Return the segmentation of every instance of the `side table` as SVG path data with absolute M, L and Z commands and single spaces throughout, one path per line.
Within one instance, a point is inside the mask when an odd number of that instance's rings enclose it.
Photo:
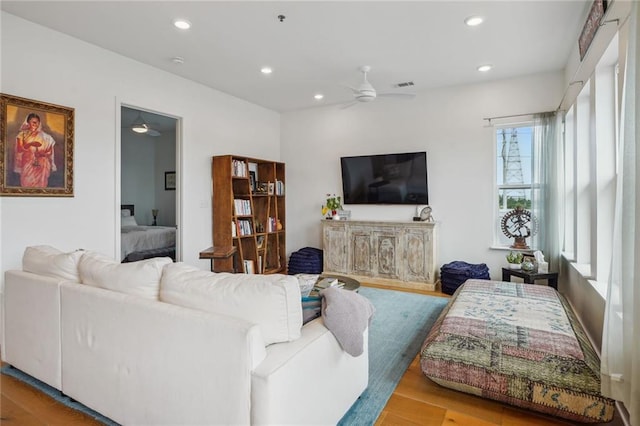
M 199 253 L 199 259 L 211 259 L 211 271 L 216 272 L 228 272 L 235 273 L 235 255 L 238 249 L 234 246 L 226 246 L 222 247 L 211 247 Z M 219 261 L 214 264 L 215 259 Z
M 502 280 L 507 282 L 511 281 L 511 276 L 515 276 L 523 279 L 525 283 L 530 284 L 534 284 L 534 281 L 544 279 L 548 280 L 549 286 L 557 290 L 558 272 L 548 273 L 539 273 L 535 271 L 528 272 L 521 270 L 512 269 L 506 268 L 502 268 Z

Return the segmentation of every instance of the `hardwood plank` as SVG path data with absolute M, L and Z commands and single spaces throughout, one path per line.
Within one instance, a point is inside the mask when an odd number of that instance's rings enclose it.
M 389 400 L 385 409 L 388 413 L 381 425 L 406 424 L 413 424 L 427 426 L 440 426 L 445 418 L 446 410 L 422 401 L 405 397 L 394 393 Z M 400 419 L 403 422 L 397 423 Z
M 0 424 L 7 425 L 36 426 L 42 426 L 46 424 L 39 420 L 29 412 L 12 401 L 3 395 L 0 400 Z
M 10 376 L 4 374 L 0 374 L 0 385 L 3 401 L 7 400 L 14 404 L 7 407 L 13 408 L 17 407 L 45 424 L 52 425 L 56 424 L 65 425 L 102 425 L 102 423 L 98 422 L 85 414 L 70 408 L 56 401 L 47 395 L 24 383 Z M 0 408 L 0 416 L 5 417 L 5 403 Z
M 500 423 L 489 422 L 480 419 L 476 417 L 472 414 L 465 414 L 455 411 L 451 410 L 447 410 L 444 421 L 441 425 L 450 425 L 473 426 L 500 426 Z

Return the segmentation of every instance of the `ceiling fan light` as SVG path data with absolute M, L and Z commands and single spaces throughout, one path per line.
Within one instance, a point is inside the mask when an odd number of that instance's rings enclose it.
M 146 133 L 148 130 L 148 126 L 145 124 L 134 124 L 132 127 L 132 131 L 136 132 L 137 133 Z
M 137 118 L 136 119 L 132 124 L 131 130 L 137 133 L 147 133 L 149 129 L 149 127 L 146 123 L 142 117 L 140 113 L 139 113 Z

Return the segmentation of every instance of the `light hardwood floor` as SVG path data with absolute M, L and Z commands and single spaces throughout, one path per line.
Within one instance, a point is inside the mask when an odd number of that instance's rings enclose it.
M 427 426 L 481 426 L 490 425 L 513 426 L 565 426 L 573 424 L 489 400 L 447 389 L 436 384 L 424 376 L 421 372 L 418 355 L 414 360 L 404 375 L 377 421 L 375 426 L 410 426 L 414 425 Z M 100 425 L 96 421 L 74 410 L 70 409 L 17 380 L 0 373 L 0 425 Z M 439 292 L 405 290 L 435 296 L 448 297 Z M 606 426 L 621 426 L 622 422 L 616 419 Z M 364 284 L 372 287 L 389 288 L 384 286 L 369 284 Z

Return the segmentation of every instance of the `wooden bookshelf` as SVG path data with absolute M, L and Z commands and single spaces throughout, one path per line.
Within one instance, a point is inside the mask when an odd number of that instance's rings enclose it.
M 212 162 L 213 206 L 212 228 L 213 232 L 213 245 L 217 247 L 236 247 L 237 256 L 216 260 L 216 268 L 244 273 L 284 273 L 286 265 L 285 164 L 279 162 L 233 155 L 213 156 Z

